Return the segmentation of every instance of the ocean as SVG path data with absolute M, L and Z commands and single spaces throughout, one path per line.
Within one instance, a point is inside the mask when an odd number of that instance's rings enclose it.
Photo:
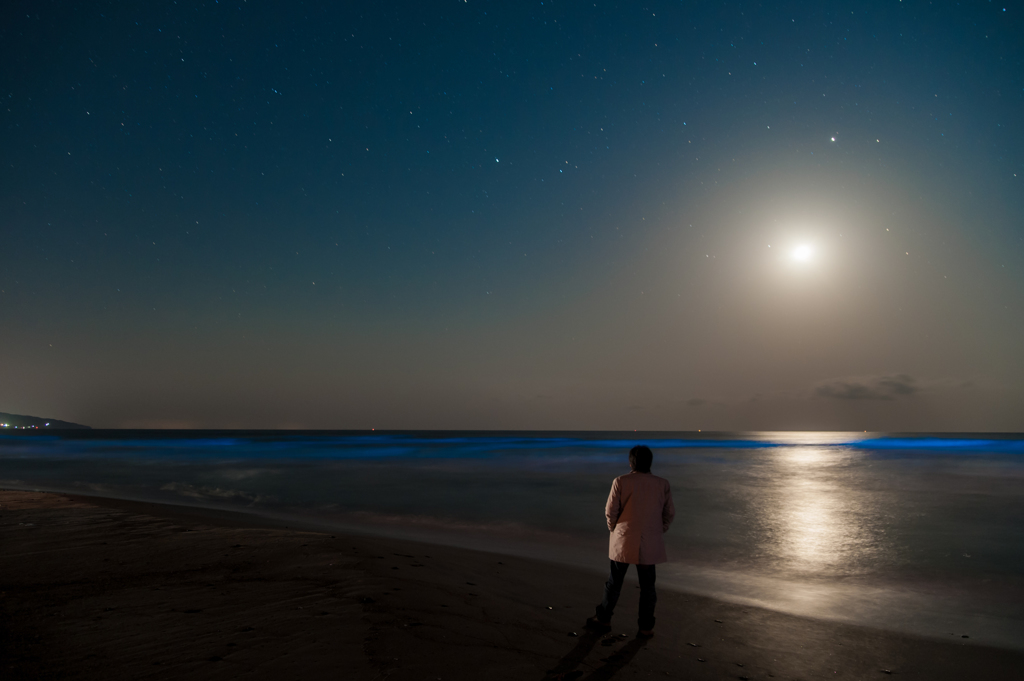
M 64 492 L 245 511 L 295 523 L 297 527 L 398 537 L 525 556 L 592 569 L 597 602 L 607 564 L 607 537 L 603 509 L 612 478 L 628 472 L 627 452 L 633 444 L 647 444 L 656 452 L 652 472 L 670 480 L 678 516 L 665 538 L 670 562 L 658 567 L 658 585 L 791 613 L 966 642 L 1024 649 L 1024 435 L 829 433 L 677 433 L 169 431 L 92 431 L 0 432 L 0 487 Z

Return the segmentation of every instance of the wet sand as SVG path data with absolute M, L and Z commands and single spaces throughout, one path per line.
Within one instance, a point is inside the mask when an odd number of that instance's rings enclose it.
M 1024 653 L 982 647 L 958 636 L 947 641 L 916 638 L 873 629 L 808 619 L 661 589 L 655 638 L 636 640 L 635 573 L 629 575 L 611 635 L 590 635 L 581 626 L 600 596 L 603 575 L 538 561 L 406 541 L 305 531 L 246 514 L 45 493 L 0 491 L 0 675 L 5 679 L 251 678 L 436 679 L 607 679 L 614 678 L 761 679 L 863 679 L 867 678 L 946 679 L 1018 678 L 1024 668 Z

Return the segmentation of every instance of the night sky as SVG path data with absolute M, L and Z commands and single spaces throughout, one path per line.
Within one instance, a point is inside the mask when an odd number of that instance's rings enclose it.
M 251 428 L 1024 430 L 1024 25 L 1019 4 L 902 1 L 861 3 L 499 2 L 484 1 L 358 3 L 180 0 L 148 3 L 5 2 L 0 14 L 0 123 L 0 411 L 41 415 L 105 427 L 208 427 Z

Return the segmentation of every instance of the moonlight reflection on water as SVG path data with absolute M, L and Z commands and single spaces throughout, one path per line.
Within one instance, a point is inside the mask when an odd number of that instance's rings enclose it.
M 843 485 L 837 470 L 851 465 L 851 455 L 843 450 L 811 447 L 792 448 L 786 447 L 770 453 L 775 481 L 774 488 L 768 493 L 762 512 L 766 518 L 768 552 L 778 557 L 779 567 L 788 572 L 818 575 L 847 575 L 867 568 L 873 548 L 879 540 L 872 512 L 868 508 L 869 501 L 859 490 Z

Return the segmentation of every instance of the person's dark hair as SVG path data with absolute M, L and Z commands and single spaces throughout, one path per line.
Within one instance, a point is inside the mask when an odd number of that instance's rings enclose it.
M 653 460 L 653 454 L 650 448 L 644 445 L 637 445 L 630 450 L 629 457 L 630 466 L 635 471 L 649 474 Z

